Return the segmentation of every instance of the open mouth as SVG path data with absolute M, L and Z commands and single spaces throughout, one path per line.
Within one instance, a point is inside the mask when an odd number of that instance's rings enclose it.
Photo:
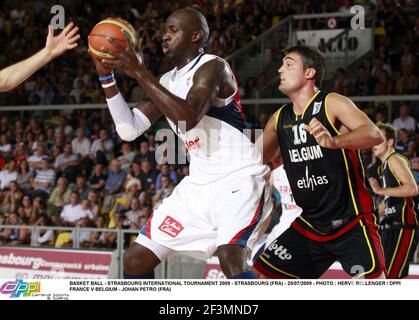
M 163 43 L 162 46 L 163 53 L 165 54 L 169 51 L 169 47 L 167 43 Z

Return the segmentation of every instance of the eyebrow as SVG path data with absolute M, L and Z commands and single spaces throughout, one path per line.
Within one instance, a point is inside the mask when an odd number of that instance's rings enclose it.
M 284 59 L 283 57 L 283 62 L 286 62 L 284 61 L 288 59 L 294 62 L 296 61 L 292 58 L 288 56 L 287 55 Z

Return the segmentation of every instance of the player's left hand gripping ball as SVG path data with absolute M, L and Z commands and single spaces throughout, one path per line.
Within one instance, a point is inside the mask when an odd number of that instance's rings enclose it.
M 130 45 L 124 48 L 116 41 L 111 37 L 107 37 L 107 40 L 113 44 L 119 51 L 112 51 L 108 48 L 102 48 L 102 51 L 111 55 L 116 59 L 103 59 L 102 63 L 109 66 L 113 68 L 122 68 L 125 74 L 131 77 L 135 77 L 136 72 L 141 72 L 141 68 L 144 66 L 143 63 L 142 53 L 139 49 L 141 45 L 141 39 L 138 43 L 138 45 L 136 49 L 131 41 L 130 42 L 129 36 L 126 31 L 123 31 L 125 39 Z
M 331 135 L 329 131 L 324 127 L 322 123 L 315 118 L 312 118 L 312 119 L 309 124 L 305 126 L 305 130 L 309 132 L 312 136 L 313 135 L 316 141 L 321 147 L 333 149 L 337 149 L 338 147 L 337 143 Z

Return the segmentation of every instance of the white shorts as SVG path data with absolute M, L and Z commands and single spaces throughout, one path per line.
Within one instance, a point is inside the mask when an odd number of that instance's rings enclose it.
M 141 234 L 161 245 L 165 254 L 158 253 L 158 258 L 165 258 L 170 252 L 179 252 L 200 259 L 207 259 L 211 257 L 219 246 L 226 244 L 234 244 L 247 247 L 251 250 L 260 234 L 262 223 L 269 215 L 272 209 L 269 186 L 265 182 L 264 175 L 245 175 L 244 171 L 228 176 L 220 180 L 204 185 L 195 184 L 190 181 L 189 177 L 185 177 L 176 187 L 171 195 L 155 210 L 142 230 L 136 242 L 149 248 L 154 252 L 156 248 L 145 242 Z

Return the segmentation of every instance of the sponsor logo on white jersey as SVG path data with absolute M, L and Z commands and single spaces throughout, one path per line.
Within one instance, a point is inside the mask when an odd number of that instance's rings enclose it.
M 180 222 L 169 216 L 166 216 L 162 223 L 158 228 L 161 231 L 174 238 L 181 232 L 184 228 Z

